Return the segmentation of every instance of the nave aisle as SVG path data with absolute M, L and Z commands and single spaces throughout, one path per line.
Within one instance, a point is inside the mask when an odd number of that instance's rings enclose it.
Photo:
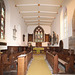
M 28 69 L 27 74 L 28 75 L 52 75 L 48 66 L 48 65 L 45 60 L 45 55 L 39 54 L 35 54 L 37 55 L 33 55 L 33 59 Z

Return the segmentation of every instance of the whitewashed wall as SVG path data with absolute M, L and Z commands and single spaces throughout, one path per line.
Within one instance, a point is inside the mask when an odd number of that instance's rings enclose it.
M 62 9 L 61 7 L 54 22 L 52 26 L 52 31 L 55 31 L 58 35 L 59 33 L 59 39 L 62 40 L 63 40 L 64 46 L 64 48 L 69 48 L 69 43 L 68 45 L 69 40 L 68 42 L 68 37 L 72 36 L 72 21 L 73 13 L 75 9 L 75 0 L 64 0 L 63 4 L 62 5 Z M 60 31 L 60 25 L 61 27 L 63 18 L 60 17 L 63 15 L 62 11 L 64 7 L 67 7 L 67 13 L 68 23 L 67 21 L 68 27 L 68 34 L 67 38 L 64 38 L 64 37 L 63 33 L 61 38 L 60 34 L 61 32 L 60 33 L 61 29 Z M 63 30 L 62 29 L 62 31 L 63 31 Z
M 22 20 L 21 14 L 19 14 L 18 8 L 15 7 L 15 5 L 14 0 L 4 0 L 6 9 L 6 17 L 5 21 L 6 19 L 5 24 L 5 38 L 7 42 L 7 45 L 10 46 L 25 46 L 27 43 L 27 38 L 25 42 L 23 42 L 23 34 L 25 34 L 26 36 L 27 32 L 27 28 L 25 24 L 23 18 Z M 17 32 L 16 33 L 16 37 L 17 37 L 15 41 L 13 38 L 13 33 L 14 25 L 16 25 Z
M 50 34 L 51 32 L 51 27 L 47 25 L 48 26 L 44 25 L 41 25 L 41 26 L 43 29 L 45 34 Z M 27 32 L 30 34 L 34 33 L 34 29 L 38 26 L 36 25 L 29 25 L 27 28 Z
M 51 27 L 47 25 L 47 26 L 45 25 L 41 25 L 42 29 L 43 27 L 44 33 L 45 34 L 51 34 Z M 31 25 L 30 27 L 30 24 L 27 28 L 27 33 L 30 34 L 34 34 L 34 29 L 38 26 L 36 25 Z M 47 43 L 49 42 L 44 42 L 43 41 L 42 46 L 47 46 Z M 34 47 L 36 45 L 35 42 L 31 42 Z

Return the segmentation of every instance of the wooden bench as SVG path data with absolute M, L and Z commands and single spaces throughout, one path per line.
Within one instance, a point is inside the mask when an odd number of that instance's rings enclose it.
M 35 50 L 33 50 L 33 53 L 37 53 L 37 51 Z
M 26 75 L 27 65 L 27 55 L 25 54 L 18 56 L 18 70 L 17 75 Z
M 59 63 L 61 63 L 64 67 L 65 65 L 65 73 L 69 73 L 71 70 L 71 74 L 74 70 L 74 57 L 71 55 L 65 54 L 67 55 L 60 53 L 58 53 L 58 59 Z
M 27 54 L 27 65 L 28 65 L 30 61 L 33 57 L 33 52 L 32 51 L 28 53 Z
M 27 54 L 23 54 L 19 56 L 18 57 L 18 75 L 26 75 L 27 67 L 30 61 L 33 57 L 33 55 L 32 51 Z
M 56 74 L 58 73 L 58 55 L 56 55 L 58 54 L 54 55 L 47 51 L 46 54 L 46 58 L 48 62 L 51 66 L 53 70 L 53 73 Z
M 63 60 L 59 58 L 58 59 L 59 63 L 60 63 L 65 66 L 65 72 L 67 73 L 69 65 L 68 63 Z
M 3 65 L 0 61 L 0 75 L 3 75 Z
M 44 50 L 40 50 L 40 53 L 44 53 L 45 51 Z
M 1 59 L 2 52 L 0 52 L 0 75 L 3 75 L 3 65 Z
M 2 56 L 2 60 L 3 68 L 4 72 L 5 70 L 9 70 L 10 68 L 11 63 L 8 59 L 8 58 L 7 54 L 3 54 Z

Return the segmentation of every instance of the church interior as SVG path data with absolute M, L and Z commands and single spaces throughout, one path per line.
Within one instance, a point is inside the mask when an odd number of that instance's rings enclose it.
M 63 75 L 70 75 L 75 74 L 75 0 L 0 0 L 0 75 Z

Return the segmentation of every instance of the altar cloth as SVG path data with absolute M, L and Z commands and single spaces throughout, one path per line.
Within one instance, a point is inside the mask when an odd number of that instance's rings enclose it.
M 34 51 L 35 49 L 37 53 L 40 53 L 40 50 L 44 50 L 44 48 L 40 47 L 37 47 L 33 48 Z

